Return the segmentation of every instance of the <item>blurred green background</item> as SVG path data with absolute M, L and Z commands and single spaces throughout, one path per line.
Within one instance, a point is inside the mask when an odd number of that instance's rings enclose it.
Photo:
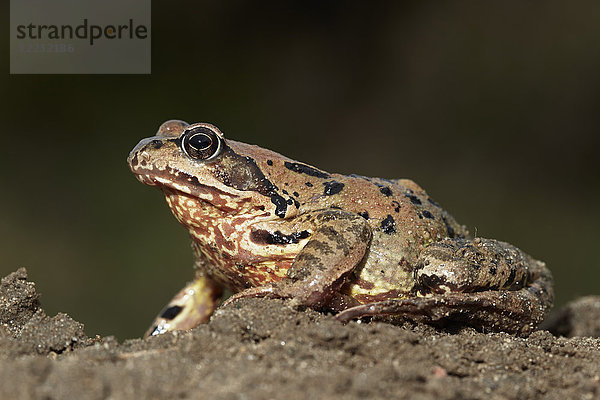
M 3 138 L 0 154 L 0 243 L 2 276 L 25 265 L 42 295 L 42 304 L 51 315 L 62 310 L 86 325 L 87 334 L 114 334 L 121 339 L 141 335 L 164 304 L 192 275 L 192 260 L 186 232 L 172 217 L 159 191 L 140 184 L 129 171 L 124 159 L 140 138 L 153 135 L 160 123 L 171 118 L 213 122 L 230 138 L 263 146 L 330 171 L 384 177 L 411 177 L 476 235 L 507 240 L 547 263 L 555 274 L 558 303 L 599 291 L 598 229 L 600 102 L 600 2 L 540 2 L 305 2 L 196 1 L 154 2 L 152 13 L 152 75 L 145 76 L 8 75 L 8 56 L 1 79 Z M 7 39 L 1 44 L 8 55 Z M 8 3 L 3 9 L 8 22 Z

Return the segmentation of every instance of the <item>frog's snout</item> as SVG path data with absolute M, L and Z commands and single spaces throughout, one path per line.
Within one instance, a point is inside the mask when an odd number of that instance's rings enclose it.
M 135 174 L 136 178 L 145 184 L 154 186 L 156 184 L 149 174 L 153 169 L 153 153 L 164 145 L 163 141 L 155 136 L 153 137 L 143 139 L 132 149 L 127 158 L 127 162 L 131 171 Z
M 145 151 L 148 144 L 152 138 L 146 138 L 139 141 L 136 145 L 130 152 L 127 158 L 127 162 L 133 172 L 135 172 L 134 168 L 140 165 L 141 161 L 148 162 L 149 158 L 149 154 Z

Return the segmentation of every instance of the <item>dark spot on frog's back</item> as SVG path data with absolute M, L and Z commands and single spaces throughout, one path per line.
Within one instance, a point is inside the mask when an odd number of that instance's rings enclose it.
M 395 226 L 395 222 L 394 218 L 390 215 L 388 215 L 381 223 L 381 228 L 384 233 L 388 234 L 392 234 L 396 232 Z
M 281 196 L 277 194 L 273 194 L 270 199 L 272 203 L 276 206 L 275 214 L 280 218 L 284 218 L 287 210 L 287 201 Z
M 369 213 L 367 211 L 363 211 L 365 212 L 361 212 L 357 214 L 362 217 L 366 220 L 370 219 L 369 218 Z
M 421 205 L 422 203 L 420 199 L 416 196 L 413 194 L 405 194 L 405 198 L 406 196 L 413 204 L 417 205 Z
M 392 191 L 389 187 L 385 186 L 380 186 L 380 192 L 387 197 L 388 197 L 392 196 L 393 192 Z
M 270 166 L 274 165 L 273 164 L 273 161 L 271 160 L 267 160 L 267 164 Z
M 430 219 L 435 219 L 434 215 L 430 212 L 426 210 L 423 210 L 422 213 L 423 217 Z
M 323 185 L 325 186 L 324 191 L 324 195 L 334 195 L 342 191 L 344 187 L 344 184 L 340 182 L 334 181 L 330 181 L 332 182 L 324 182 Z
M 294 172 L 306 174 L 313 177 L 322 178 L 326 179 L 330 177 L 330 175 L 313 167 L 300 163 L 294 163 L 285 161 L 284 165 L 286 168 Z

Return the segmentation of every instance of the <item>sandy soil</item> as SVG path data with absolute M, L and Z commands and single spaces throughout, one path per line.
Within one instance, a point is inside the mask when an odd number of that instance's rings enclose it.
M 139 339 L 119 343 L 112 337 L 86 338 L 82 325 L 63 313 L 49 318 L 40 306 L 34 283 L 28 281 L 25 269 L 21 269 L 1 280 L 0 294 L 0 399 L 196 399 L 301 399 L 310 398 L 455 399 L 600 398 L 600 339 L 591 337 L 600 333 L 600 297 L 588 297 L 573 303 L 556 313 L 541 330 L 524 339 L 505 334 L 483 334 L 469 328 L 451 332 L 424 325 L 406 324 L 399 326 L 382 323 L 352 323 L 342 325 L 329 316 L 309 310 L 296 312 L 285 301 L 249 299 L 217 311 L 209 323 L 189 332 L 167 334 L 144 341 Z

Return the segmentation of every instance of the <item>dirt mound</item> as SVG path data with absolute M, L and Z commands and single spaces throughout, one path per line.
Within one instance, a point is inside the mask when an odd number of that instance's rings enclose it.
M 551 316 L 541 328 L 547 329 L 556 335 L 570 337 L 583 336 L 600 337 L 600 296 L 586 296 L 571 302 Z
M 387 398 L 434 399 L 466 398 L 505 399 L 548 398 L 596 398 L 600 396 L 600 339 L 588 337 L 556 337 L 548 331 L 536 331 L 526 339 L 504 334 L 483 334 L 467 328 L 454 332 L 440 331 L 426 325 L 407 324 L 398 326 L 382 323 L 351 323 L 342 325 L 331 317 L 310 310 L 296 311 L 280 300 L 247 299 L 217 311 L 209 323 L 188 332 L 170 333 L 145 340 L 135 339 L 119 344 L 113 337 L 87 339 L 82 325 L 64 314 L 49 318 L 40 307 L 34 283 L 27 281 L 25 270 L 21 269 L 2 280 L 0 291 L 0 372 L 0 399 L 48 399 L 203 398 L 224 399 Z M 587 329 L 581 328 L 593 309 L 586 300 L 585 307 L 573 305 L 563 310 L 551 330 L 567 335 L 598 331 L 597 319 L 588 322 Z

